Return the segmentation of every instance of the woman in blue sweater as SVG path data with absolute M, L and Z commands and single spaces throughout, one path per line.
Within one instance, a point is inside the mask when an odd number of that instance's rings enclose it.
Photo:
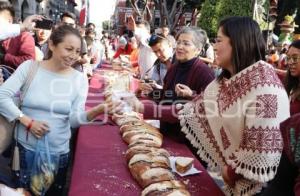
M 60 195 L 64 186 L 69 157 L 69 142 L 71 135 L 71 127 L 77 127 L 81 124 L 86 123 L 92 120 L 99 114 L 104 112 L 105 104 L 100 104 L 85 112 L 85 103 L 88 91 L 88 80 L 83 74 L 75 70 L 71 66 L 79 59 L 81 44 L 81 37 L 78 31 L 72 27 L 67 26 L 61 26 L 54 30 L 50 38 L 49 44 L 50 54 L 51 58 L 40 62 L 36 73 L 26 93 L 21 109 L 15 105 L 12 98 L 21 88 L 24 84 L 25 80 L 34 61 L 29 60 L 21 64 L 16 71 L 0 88 L 0 113 L 10 121 L 17 120 L 19 121 L 16 131 L 16 139 L 19 145 L 20 151 L 20 185 L 27 189 L 30 187 L 31 167 L 33 163 L 33 159 L 30 160 L 30 155 L 34 154 L 39 139 L 43 139 L 46 134 L 49 144 L 50 154 L 59 155 L 58 174 L 55 179 L 47 194 L 50 195 Z

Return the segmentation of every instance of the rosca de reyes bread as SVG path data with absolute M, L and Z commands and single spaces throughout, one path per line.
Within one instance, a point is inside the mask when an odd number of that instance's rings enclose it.
M 148 186 L 143 190 L 141 195 L 144 196 L 170 196 L 174 195 L 179 196 L 190 196 L 189 192 L 187 191 L 185 185 L 181 182 L 176 180 L 173 180 L 169 181 L 165 181 L 154 183 Z
M 153 154 L 157 155 L 161 155 L 166 157 L 170 157 L 170 154 L 165 149 L 161 148 L 149 147 L 145 145 L 136 145 L 138 146 L 134 146 L 128 149 L 125 154 L 125 157 L 128 163 L 129 161 L 134 155 L 139 154 L 147 154 L 151 153 L 153 156 Z
M 120 133 L 122 134 L 127 131 L 131 130 L 142 129 L 146 129 L 155 130 L 159 132 L 159 129 L 149 124 L 144 121 L 130 121 L 126 123 L 122 123 L 124 124 L 120 127 Z
M 124 133 L 122 137 L 124 141 L 128 144 L 132 143 L 140 139 L 156 140 L 159 141 L 162 145 L 162 138 L 163 138 L 162 134 L 158 132 L 140 131 L 129 131 L 125 133 Z
M 140 140 L 132 141 L 128 146 L 128 148 L 130 148 L 134 146 L 144 145 L 149 147 L 153 147 L 160 148 L 162 143 L 160 142 L 162 141 L 157 140 L 159 141 L 155 141 L 147 139 L 138 139 Z
M 151 168 L 147 170 L 143 171 L 137 180 L 140 185 L 144 188 L 149 185 L 157 182 L 174 180 L 175 178 L 173 174 L 169 169 L 163 168 L 157 167 L 159 168 Z
M 139 121 L 141 120 L 136 113 L 131 113 L 133 114 L 128 115 L 130 114 L 115 114 L 112 116 L 112 120 L 119 126 L 121 126 L 126 123 L 134 121 Z

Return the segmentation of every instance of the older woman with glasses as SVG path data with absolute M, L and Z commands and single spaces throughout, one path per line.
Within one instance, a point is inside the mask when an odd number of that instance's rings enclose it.
M 286 78 L 286 89 L 290 99 L 290 109 L 291 115 L 295 114 L 300 112 L 300 84 L 299 80 L 300 76 L 300 40 L 293 42 L 290 46 L 287 53 L 287 60 L 288 70 Z
M 180 125 L 177 116 L 175 105 L 177 103 L 185 103 L 190 100 L 203 91 L 206 87 L 214 78 L 214 74 L 210 68 L 198 58 L 198 56 L 205 42 L 205 37 L 201 29 L 194 27 L 185 27 L 178 33 L 176 52 L 175 50 L 176 61 L 168 71 L 164 79 L 164 84 L 162 90 L 153 94 L 153 97 L 159 97 L 160 99 L 155 102 L 147 100 L 141 102 L 137 99 L 127 100 L 134 108 L 137 111 L 144 114 L 145 119 L 157 119 L 161 121 L 160 127 L 162 132 L 178 142 L 186 142 L 188 143 L 183 133 L 180 132 Z

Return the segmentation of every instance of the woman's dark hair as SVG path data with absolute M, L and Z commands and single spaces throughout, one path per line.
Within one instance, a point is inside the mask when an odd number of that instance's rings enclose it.
M 233 73 L 235 74 L 241 71 L 251 65 L 260 60 L 265 60 L 265 42 L 261 31 L 259 27 L 258 23 L 249 17 L 235 16 L 223 19 L 219 24 L 219 27 L 222 31 L 225 36 L 229 37 L 232 48 L 232 57 Z M 230 71 L 224 69 L 218 78 L 220 80 L 225 77 L 226 79 L 231 77 Z
M 96 28 L 95 24 L 90 22 L 91 23 L 89 23 L 85 26 L 88 28 L 92 28 L 90 27 L 95 28 Z
M 64 38 L 68 35 L 74 35 L 78 37 L 81 41 L 81 45 L 82 43 L 82 38 L 79 31 L 75 28 L 69 25 L 62 25 L 53 30 L 53 31 L 49 39 L 50 40 L 51 40 L 54 46 L 56 46 L 60 43 L 64 41 Z M 47 59 L 50 59 L 52 56 L 52 51 L 50 50 L 48 50 Z
M 289 69 L 287 71 L 287 76 L 285 80 L 285 87 L 288 95 L 290 95 L 290 94 L 293 89 L 294 97 L 299 100 L 300 100 L 300 94 L 299 81 L 299 77 L 295 77 L 291 75 Z M 290 46 L 289 45 L 289 50 L 292 47 L 296 48 L 300 50 L 300 40 L 298 40 L 293 42 L 292 42 Z
M 281 49 L 280 54 L 286 54 L 288 50 L 288 49 L 284 47 L 284 48 Z

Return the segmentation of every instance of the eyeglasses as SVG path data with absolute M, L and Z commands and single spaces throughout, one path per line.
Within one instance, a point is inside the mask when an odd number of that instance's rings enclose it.
M 298 63 L 300 59 L 300 56 L 296 55 L 297 56 L 287 56 L 286 59 L 288 63 L 293 63 L 291 64 L 295 63 Z
M 176 43 L 177 46 L 182 45 L 185 47 L 189 47 L 194 45 L 194 43 L 189 41 L 179 41 L 179 39 Z
M 149 46 L 151 46 L 155 45 L 158 41 L 162 39 L 167 39 L 164 37 L 156 34 L 152 34 L 151 37 L 150 37 L 148 42 Z

